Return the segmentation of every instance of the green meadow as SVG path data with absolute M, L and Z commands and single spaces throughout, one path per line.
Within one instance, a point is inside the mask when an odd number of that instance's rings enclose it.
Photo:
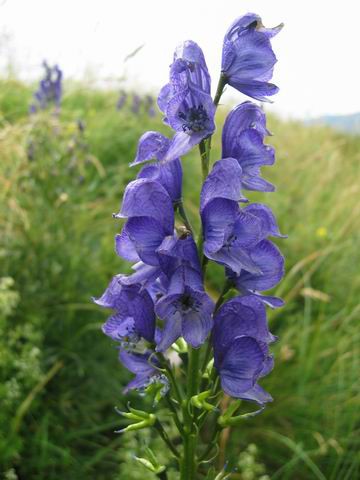
M 139 136 L 146 130 L 159 130 L 170 135 L 159 114 L 151 119 L 144 110 L 135 116 L 128 107 L 116 112 L 117 93 L 95 90 L 85 85 L 67 85 L 59 118 L 50 111 L 29 116 L 27 112 L 33 90 L 15 80 L 2 80 L 0 86 L 0 477 L 9 480 L 106 480 L 156 479 L 133 460 L 135 455 L 142 457 L 145 445 L 152 444 L 162 457 L 164 448 L 157 438 L 144 431 L 125 436 L 113 433 L 125 424 L 113 407 L 124 407 L 130 397 L 135 406 L 147 401 L 133 393 L 124 398 L 122 389 L 129 377 L 118 362 L 116 348 L 100 329 L 107 314 L 91 302 L 91 297 L 101 295 L 112 275 L 130 269 L 114 252 L 114 236 L 121 228 L 121 222 L 111 217 L 118 210 L 125 184 L 136 176 L 136 170 L 127 166 L 134 157 Z M 273 347 L 276 361 L 275 370 L 261 383 L 275 398 L 264 412 L 222 435 L 219 462 L 229 461 L 236 470 L 230 478 L 246 480 L 354 480 L 360 477 L 359 317 L 360 307 L 360 138 L 343 134 L 324 127 L 306 126 L 299 122 L 285 122 L 272 116 L 270 106 L 269 129 L 275 134 L 267 140 L 277 148 L 276 165 L 263 170 L 264 177 L 277 186 L 277 192 L 248 196 L 271 206 L 287 239 L 277 242 L 286 256 L 286 277 L 273 293 L 286 299 L 286 307 L 269 313 L 271 331 L 280 338 Z M 184 202 L 192 222 L 199 231 L 197 214 L 201 177 L 199 154 L 195 151 L 183 159 L 184 175 Z M 210 268 L 207 277 L 207 290 L 215 297 L 222 287 L 222 269 Z M 220 158 L 220 139 L 218 133 L 213 141 L 212 162 Z M 226 108 L 221 106 L 217 114 L 218 126 L 225 120 Z M 83 131 L 78 126 L 79 119 L 86 125 Z

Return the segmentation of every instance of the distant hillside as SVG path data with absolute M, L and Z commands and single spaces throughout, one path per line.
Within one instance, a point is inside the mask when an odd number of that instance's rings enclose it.
M 342 131 L 356 134 L 360 134 L 360 113 L 355 113 L 348 115 L 331 115 L 320 117 L 316 119 L 309 120 L 307 123 L 314 124 L 320 124 L 327 125 Z

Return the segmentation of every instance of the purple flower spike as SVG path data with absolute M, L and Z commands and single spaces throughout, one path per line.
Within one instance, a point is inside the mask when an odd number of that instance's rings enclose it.
M 266 29 L 262 24 L 261 19 L 257 14 L 249 13 L 235 20 L 225 35 L 222 56 L 222 73 L 228 84 L 232 86 L 244 94 L 260 101 L 270 101 L 266 98 L 275 94 L 278 92 L 278 87 L 268 81 L 272 78 L 274 66 L 277 60 L 271 46 L 270 39 L 280 31 L 283 25 L 282 24 L 272 29 Z
M 268 134 L 266 127 L 265 116 L 260 107 L 250 102 L 245 102 L 232 110 L 227 117 L 224 126 L 222 136 L 222 153 L 223 157 L 234 157 L 238 162 L 242 169 L 242 187 L 248 190 L 269 191 L 274 191 L 274 186 L 260 177 L 260 167 L 266 165 L 272 165 L 275 160 L 275 153 L 273 147 L 263 144 L 264 136 Z
M 170 294 L 163 297 L 156 303 L 156 314 L 166 323 L 160 341 L 157 345 L 157 351 L 163 352 L 168 348 L 181 336 L 193 347 L 196 348 L 203 344 L 207 337 L 213 325 L 212 314 L 214 307 L 214 303 L 204 291 L 197 291 L 186 285 L 181 293 Z

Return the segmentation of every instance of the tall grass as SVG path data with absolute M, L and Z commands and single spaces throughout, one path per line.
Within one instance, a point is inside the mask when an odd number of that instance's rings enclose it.
M 134 116 L 126 108 L 117 113 L 115 93 L 74 89 L 66 96 L 59 120 L 48 112 L 29 119 L 27 113 L 28 89 L 16 82 L 2 84 L 4 94 L 0 95 L 0 229 L 1 277 L 13 279 L 0 301 L 12 306 L 0 315 L 0 363 L 5 405 L 0 412 L 0 464 L 7 477 L 46 479 L 72 478 L 121 479 L 153 478 L 138 470 L 132 459 L 136 447 L 142 448 L 141 437 L 123 438 L 112 433 L 121 424 L 112 407 L 126 403 L 121 393 L 126 374 L 117 363 L 117 353 L 99 330 L 105 315 L 91 304 L 90 296 L 100 294 L 113 274 L 127 268 L 113 253 L 113 237 L 121 225 L 110 217 L 118 208 L 124 186 L 136 173 L 127 166 L 133 158 L 139 135 L 149 129 L 167 131 L 159 117 Z M 258 459 L 271 479 L 312 479 L 349 480 L 359 477 L 359 406 L 360 220 L 359 190 L 360 170 L 360 139 L 326 129 L 270 118 L 270 128 L 276 135 L 268 140 L 277 148 L 277 166 L 263 173 L 279 190 L 264 199 L 276 212 L 282 231 L 290 236 L 281 246 L 287 258 L 287 275 L 276 293 L 283 296 L 287 302 L 282 310 L 270 312 L 271 328 L 280 339 L 275 346 L 276 368 L 263 384 L 275 400 L 262 415 L 229 432 L 223 440 L 221 456 L 235 466 L 248 444 L 256 443 Z M 199 160 L 195 152 L 183 160 L 185 172 L 185 204 L 196 227 L 200 177 Z M 212 268 L 207 279 L 209 291 L 214 293 L 221 288 L 222 270 Z M 220 140 L 217 134 L 213 149 L 213 160 L 220 158 Z M 86 123 L 85 133 L 80 135 L 76 125 L 78 118 Z M 225 111 L 223 106 L 218 113 L 218 121 L 223 122 Z M 249 478 L 237 472 L 232 478 Z

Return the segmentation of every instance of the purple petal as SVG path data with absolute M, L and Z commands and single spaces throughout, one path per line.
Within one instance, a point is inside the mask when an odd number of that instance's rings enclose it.
M 171 277 L 170 283 L 168 289 L 168 294 L 179 294 L 184 292 L 187 286 L 191 288 L 200 292 L 204 290 L 203 283 L 202 275 L 200 271 L 192 268 L 185 264 L 178 267 L 174 272 Z
M 150 217 L 132 217 L 127 222 L 125 226 L 128 235 L 135 248 L 136 251 L 141 260 L 148 265 L 157 266 L 159 265 L 159 260 L 157 250 L 166 235 L 166 233 L 158 221 Z
M 118 341 L 123 339 L 125 337 L 130 337 L 135 330 L 135 320 L 131 317 L 124 317 L 119 314 L 117 314 L 110 317 L 103 326 L 102 329 L 103 333 L 113 339 Z
M 195 133 L 191 135 L 185 132 L 177 132 L 174 136 L 172 140 L 169 148 L 163 159 L 163 161 L 167 162 L 171 161 L 188 153 L 195 145 L 199 144 L 201 140 L 207 136 L 207 132 L 201 132 Z
M 185 340 L 188 343 L 195 349 L 204 343 L 213 325 L 212 314 L 214 307 L 214 303 L 205 292 L 196 292 L 190 288 L 188 290 L 194 300 L 198 301 L 198 305 L 197 309 L 191 310 L 184 314 L 182 324 L 182 333 Z
M 275 152 L 273 147 L 263 144 L 263 135 L 256 130 L 250 128 L 239 133 L 237 137 L 236 142 L 232 149 L 232 156 L 238 160 L 241 167 L 245 173 L 248 168 L 256 166 L 257 167 L 264 165 L 272 165 L 275 160 Z
M 174 56 L 174 63 L 171 69 L 171 81 L 174 81 L 179 84 L 184 88 L 191 86 L 197 87 L 210 95 L 211 80 L 202 50 L 195 42 L 189 40 L 183 42 L 176 48 Z M 175 78 L 176 74 L 178 75 L 182 74 L 182 79 Z
M 237 160 L 233 158 L 225 158 L 215 163 L 211 172 L 206 179 L 202 187 L 200 203 L 201 207 L 201 211 L 204 209 L 207 203 L 215 198 L 221 198 L 235 201 L 237 202 L 246 200 L 241 194 L 241 184 L 242 170 Z
M 225 199 L 217 198 L 207 203 L 201 214 L 204 234 L 204 247 L 207 253 L 213 253 L 219 250 L 224 244 L 226 232 L 233 227 L 239 211 L 239 208 L 237 202 Z
M 250 295 L 236 297 L 228 301 L 220 307 L 214 318 L 214 338 L 215 360 L 218 365 L 234 338 L 240 336 L 249 336 L 254 338 L 260 342 L 268 343 L 274 341 L 275 337 L 269 332 L 266 317 L 266 309 L 262 302 L 256 296 Z
M 172 202 L 167 192 L 158 182 L 147 179 L 138 179 L 129 183 L 125 191 L 121 210 L 119 214 L 115 215 L 116 218 L 139 217 L 150 217 L 158 220 L 161 225 L 163 225 L 168 235 L 173 234 L 174 222 L 174 216 Z
M 142 284 L 145 288 L 150 283 L 156 280 L 161 274 L 161 269 L 156 266 L 151 266 L 147 265 L 142 262 L 138 262 L 137 264 L 133 265 L 132 269 L 134 270 L 134 273 L 126 276 L 125 275 L 121 277 L 121 282 L 123 285 L 127 285 Z
M 206 256 L 216 262 L 228 267 L 237 274 L 241 274 L 240 273 L 242 269 L 256 273 L 260 272 L 258 267 L 253 261 L 247 251 L 236 246 L 226 247 L 222 248 L 216 252 L 209 251 L 205 244 L 204 248 L 204 252 Z
M 171 265 L 176 268 L 181 264 L 185 263 L 194 269 L 199 271 L 201 270 L 197 247 L 192 236 L 188 235 L 180 237 L 174 236 L 165 237 L 162 243 L 157 250 L 160 256 L 165 256 L 171 258 L 176 262 Z M 167 272 L 168 274 L 171 272 Z
M 140 259 L 136 251 L 134 244 L 130 239 L 127 232 L 125 226 L 121 233 L 115 236 L 115 250 L 117 255 L 128 261 L 133 262 L 138 262 Z
M 272 102 L 266 97 L 274 95 L 279 92 L 279 88 L 274 84 L 260 81 L 249 81 L 245 83 L 244 80 L 240 79 L 234 77 L 229 80 L 229 84 L 244 94 L 254 99 L 264 102 Z
M 167 104 L 171 96 L 172 88 L 170 84 L 168 83 L 161 89 L 158 98 L 157 102 L 160 109 L 163 113 L 165 113 Z
M 102 307 L 107 308 L 115 308 L 117 300 L 122 290 L 122 286 L 120 282 L 124 275 L 117 275 L 112 278 L 107 288 L 101 297 L 97 298 L 93 298 L 94 303 Z
M 151 374 L 154 370 L 154 368 L 149 362 L 150 353 L 141 354 L 130 352 L 124 351 L 120 351 L 119 358 L 122 364 L 131 372 L 135 374 L 144 374 L 142 375 Z
M 275 191 L 275 186 L 260 177 L 260 173 L 258 168 L 256 169 L 252 168 L 250 173 L 249 171 L 243 174 L 242 183 L 243 188 L 247 190 L 254 191 L 267 192 L 271 192 Z
M 249 101 L 246 101 L 234 108 L 228 115 L 225 121 L 222 133 L 222 158 L 232 157 L 235 148 L 238 142 L 238 135 L 243 131 L 250 128 L 254 129 L 263 136 L 270 134 L 266 127 L 266 117 L 264 112 L 259 106 Z
M 254 203 L 247 206 L 242 210 L 248 213 L 250 213 L 258 218 L 261 222 L 262 233 L 263 237 L 272 236 L 283 238 L 287 238 L 287 236 L 280 233 L 278 225 L 275 217 L 273 213 L 270 208 L 262 204 Z
M 239 275 L 235 280 L 236 287 L 242 290 L 247 290 L 263 291 L 272 288 L 280 281 L 284 274 L 284 259 L 279 250 L 273 243 L 267 240 L 263 240 L 256 245 L 250 252 L 250 257 L 262 272 L 259 274 L 249 273 L 249 272 L 242 270 Z
M 131 166 L 139 164 L 153 159 L 162 160 L 162 159 L 168 148 L 171 141 L 159 132 L 150 131 L 143 134 L 140 138 L 138 145 L 136 157 L 134 161 L 129 165 Z
M 159 317 L 164 320 L 165 323 L 160 342 L 157 344 L 156 351 L 163 352 L 169 348 L 182 334 L 182 318 L 179 312 L 174 308 L 173 303 L 175 296 L 169 296 L 159 300 L 156 306 L 156 312 Z
M 233 234 L 236 238 L 234 241 L 234 246 L 242 248 L 250 248 L 256 244 L 261 238 L 262 231 L 261 230 L 261 222 L 258 217 L 252 214 L 248 210 L 240 209 L 236 220 L 233 229 Z
M 279 308 L 283 306 L 284 306 L 285 303 L 281 298 L 272 296 L 265 295 L 261 295 L 257 293 L 255 293 L 255 294 L 264 304 L 269 306 L 271 308 Z
M 162 185 L 168 193 L 173 202 L 178 202 L 182 196 L 182 167 L 180 159 L 177 158 L 164 164 L 160 163 L 146 166 L 139 172 L 137 178 L 147 178 L 156 181 Z
M 201 139 L 213 133 L 215 129 L 214 119 L 215 109 L 211 96 L 199 89 L 195 88 L 189 88 L 181 91 L 172 97 L 167 106 L 166 115 L 170 126 L 177 132 L 184 132 L 193 135 L 202 135 Z M 181 154 L 176 155 L 181 157 Z
M 243 336 L 235 339 L 227 350 L 220 369 L 221 384 L 224 391 L 229 395 L 236 398 L 242 398 L 242 394 L 253 388 L 260 373 L 263 367 L 264 355 L 258 343 L 254 338 Z
M 252 401 L 257 403 L 260 405 L 262 405 L 268 402 L 272 402 L 273 400 L 272 396 L 267 392 L 260 386 L 256 383 L 251 389 L 246 392 L 241 393 L 241 398 L 244 400 Z

